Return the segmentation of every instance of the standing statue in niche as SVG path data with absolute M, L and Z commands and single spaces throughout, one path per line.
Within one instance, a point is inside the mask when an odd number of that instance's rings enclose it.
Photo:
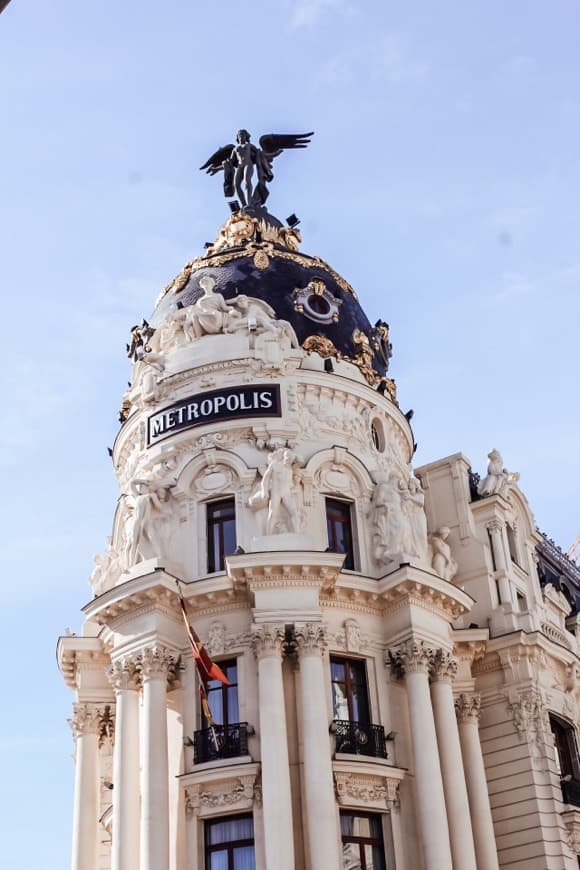
M 519 481 L 519 473 L 510 473 L 503 466 L 503 459 L 498 450 L 492 449 L 488 454 L 489 461 L 486 475 L 479 483 L 477 489 L 478 495 L 485 497 L 496 494 L 502 494 L 509 484 Z
M 451 581 L 457 572 L 458 566 L 452 555 L 450 546 L 447 542 L 450 533 L 450 529 L 446 526 L 442 527 L 430 537 L 431 563 L 434 572 L 447 581 Z
M 242 128 L 236 135 L 236 144 L 231 143 L 218 149 L 200 168 L 211 175 L 224 171 L 224 194 L 227 199 L 236 195 L 243 207 L 264 205 L 269 195 L 267 184 L 273 180 L 272 161 L 286 149 L 305 149 L 309 143 L 313 132 L 302 134 L 269 134 L 261 136 L 258 148 L 250 142 L 250 133 Z M 254 173 L 258 179 L 254 188 Z
M 285 448 L 278 448 L 268 456 L 268 465 L 258 488 L 250 498 L 248 503 L 250 507 L 257 509 L 268 506 L 268 513 L 266 529 L 266 535 L 286 533 L 297 533 L 299 524 L 299 513 L 295 479 L 295 468 L 298 460 L 293 451 Z
M 400 478 L 396 473 L 392 472 L 389 477 L 383 476 L 379 477 L 372 496 L 370 512 L 369 516 L 373 527 L 373 557 L 380 564 L 387 564 L 395 554 L 402 552 L 404 540 L 404 517 L 399 487 Z
M 173 509 L 173 497 L 171 491 L 175 485 L 160 484 L 140 479 L 131 481 L 131 496 L 132 506 L 125 523 L 125 540 L 124 563 L 126 571 L 139 562 L 155 556 L 161 557 L 167 554 Z
M 424 507 L 425 497 L 420 481 L 416 478 L 410 478 L 406 485 L 401 481 L 400 488 L 403 507 L 407 520 L 403 551 L 427 562 L 428 546 L 427 520 Z

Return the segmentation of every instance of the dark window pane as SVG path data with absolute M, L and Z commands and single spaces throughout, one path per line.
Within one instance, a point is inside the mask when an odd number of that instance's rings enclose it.
M 254 845 L 249 846 L 238 847 L 234 849 L 234 870 L 255 870 Z
M 356 660 L 331 658 L 331 677 L 333 704 L 333 718 L 366 724 L 370 723 L 370 717 L 365 662 Z
M 385 870 L 384 851 L 382 847 L 371 845 L 364 845 L 365 866 L 366 864 L 365 870 Z
M 209 858 L 209 870 L 228 870 L 228 851 L 218 851 L 210 853 Z
M 386 870 L 382 832 L 381 816 L 374 814 L 341 812 L 341 833 L 343 845 L 343 870 Z
M 354 559 L 352 533 L 351 518 L 351 508 L 349 503 L 339 501 L 332 499 L 326 499 L 327 529 L 328 533 L 329 547 L 332 552 L 343 553 L 346 555 L 344 563 L 344 567 L 351 570 L 354 569 Z
M 343 843 L 343 865 L 342 870 L 361 870 L 362 866 L 360 856 L 360 847 L 353 843 Z
M 233 553 L 236 547 L 235 501 L 233 498 L 207 504 L 208 573 L 224 570 L 225 565 L 224 557 Z
M 253 816 L 233 816 L 231 818 L 208 822 L 207 826 L 209 830 L 209 834 L 208 839 L 209 845 L 214 845 L 244 840 L 253 840 Z

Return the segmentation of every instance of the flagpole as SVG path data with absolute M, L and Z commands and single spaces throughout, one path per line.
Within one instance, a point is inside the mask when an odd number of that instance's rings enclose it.
M 199 693 L 203 714 L 206 718 L 216 751 L 219 752 L 220 748 L 214 722 L 209 703 L 205 686 L 198 664 L 200 656 L 200 650 L 192 635 L 187 617 L 185 601 L 182 594 L 179 580 L 174 577 L 180 602 L 180 607 L 186 628 L 192 650 L 195 669 L 199 682 Z M 204 699 L 207 712 L 207 714 L 203 704 Z

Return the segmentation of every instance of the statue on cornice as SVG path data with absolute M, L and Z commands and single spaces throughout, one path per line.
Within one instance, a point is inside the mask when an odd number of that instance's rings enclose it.
M 411 477 L 406 485 L 402 480 L 399 486 L 404 513 L 407 519 L 405 544 L 403 548 L 405 552 L 415 556 L 421 560 L 427 561 L 428 546 L 427 523 L 424 505 L 425 497 L 420 481 L 416 477 Z
M 503 458 L 498 450 L 492 449 L 488 454 L 489 461 L 486 476 L 479 482 L 477 489 L 478 496 L 484 497 L 503 493 L 509 484 L 516 483 L 519 479 L 519 473 L 515 472 L 508 472 L 503 465 Z
M 137 563 L 156 556 L 160 557 L 166 555 L 171 516 L 173 511 L 173 499 L 171 490 L 175 486 L 143 479 L 134 479 L 130 486 L 131 491 L 129 512 L 125 520 L 125 531 L 124 566 L 126 571 Z
M 373 492 L 369 517 L 373 528 L 373 557 L 378 564 L 387 564 L 396 553 L 402 552 L 404 540 L 404 526 L 405 520 L 399 487 L 400 479 L 396 472 L 392 472 L 388 477 L 384 475 L 380 476 Z
M 242 207 L 263 206 L 269 195 L 267 184 L 273 180 L 272 161 L 286 149 L 305 149 L 310 142 L 313 132 L 301 134 L 269 134 L 260 136 L 258 148 L 250 142 L 250 133 L 242 128 L 236 135 L 236 144 L 231 143 L 218 149 L 200 168 L 211 175 L 224 171 L 224 194 L 227 199 L 237 195 Z M 254 187 L 254 173 L 257 178 L 257 183 Z

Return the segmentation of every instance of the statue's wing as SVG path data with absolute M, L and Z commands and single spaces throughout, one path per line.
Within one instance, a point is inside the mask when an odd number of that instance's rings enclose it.
M 249 297 L 250 302 L 252 306 L 257 308 L 270 318 L 276 319 L 276 314 L 273 308 L 266 302 L 256 297 Z
M 234 144 L 229 144 L 218 149 L 200 168 L 201 171 L 205 170 L 212 175 L 223 169 L 223 164 L 226 159 L 230 158 L 234 148 Z
M 314 132 L 309 132 L 302 134 L 268 134 L 261 136 L 259 141 L 260 147 L 269 158 L 277 157 L 284 149 L 302 149 L 307 147 Z

